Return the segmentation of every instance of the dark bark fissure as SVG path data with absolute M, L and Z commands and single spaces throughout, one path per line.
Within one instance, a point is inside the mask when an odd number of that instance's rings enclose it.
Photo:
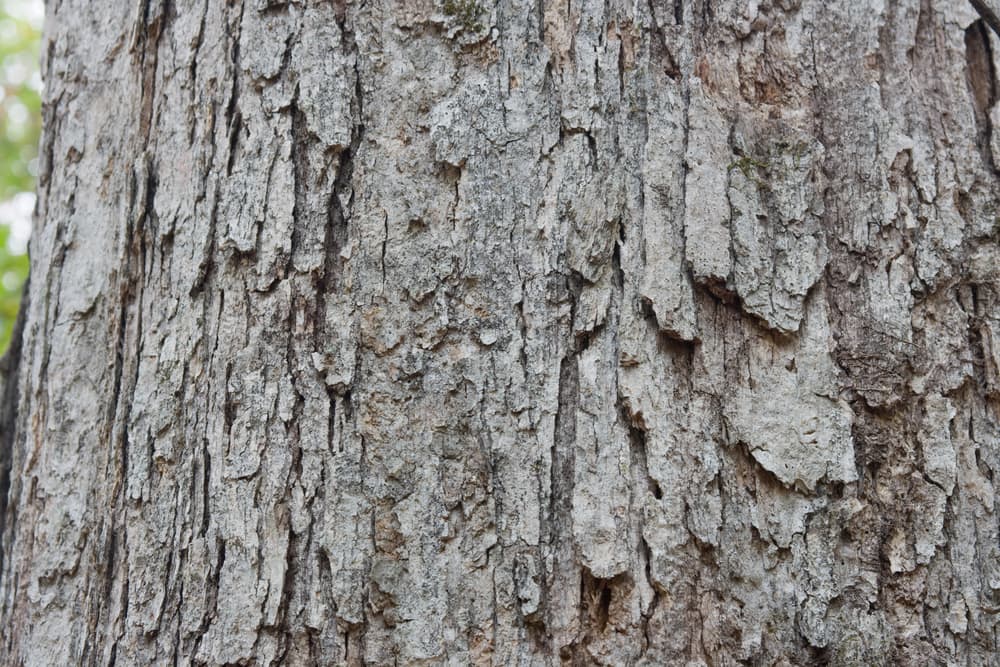
M 18 430 L 19 378 L 21 368 L 23 335 L 25 320 L 28 311 L 29 285 L 26 280 L 17 316 L 12 330 L 9 348 L 0 359 L 0 575 L 5 572 L 5 555 L 10 545 L 4 543 L 4 538 L 8 533 L 8 507 L 15 436 Z
M 984 333 L 990 330 L 985 318 L 989 316 L 980 303 L 979 292 L 982 287 L 971 283 L 966 289 L 960 291 L 958 302 L 968 316 L 967 337 L 971 353 L 970 358 L 973 371 L 973 380 L 976 384 L 979 391 L 986 395 L 990 395 L 990 384 L 988 378 L 988 347 Z M 970 441 L 976 441 L 970 434 Z
M 310 141 L 305 115 L 299 107 L 298 103 L 300 91 L 297 84 L 289 111 L 291 122 L 291 156 L 293 167 L 294 191 L 294 201 L 292 213 L 293 225 L 290 243 L 290 249 L 285 271 L 288 274 L 297 250 L 300 244 L 301 228 L 308 206 L 307 195 L 310 184 L 309 178 L 310 174 L 309 153 L 308 148 Z
M 974 9 L 979 13 L 985 23 L 989 25 L 998 36 L 1000 36 L 1000 16 L 998 16 L 998 9 L 1000 9 L 994 0 L 969 0 Z
M 659 25 L 656 10 L 654 4 L 655 0 L 648 0 L 647 7 L 652 25 L 652 31 L 655 38 L 651 45 L 651 59 L 661 62 L 662 71 L 668 78 L 675 82 L 680 79 L 681 71 L 678 61 L 678 55 L 668 46 L 668 42 L 664 28 Z M 683 26 L 683 0 L 675 0 L 673 11 L 674 26 Z
M 575 353 L 562 358 L 559 375 L 558 407 L 553 430 L 554 435 L 550 453 L 549 506 L 544 526 L 547 542 L 555 553 L 564 553 L 572 537 L 571 532 L 572 494 L 575 472 L 576 412 L 579 400 L 579 372 Z M 547 578 L 545 591 L 547 598 L 560 582 L 559 572 L 552 572 Z M 554 645 L 549 651 L 555 654 Z
M 230 25 L 227 20 L 225 28 L 230 44 L 228 50 L 230 57 L 232 77 L 232 85 L 225 108 L 225 118 L 228 135 L 228 154 L 225 174 L 230 175 L 239 156 L 240 139 L 243 132 L 242 117 L 239 108 L 239 97 L 241 89 L 242 74 L 241 61 L 241 44 L 243 13 L 246 5 L 241 2 L 239 16 L 236 23 L 237 27 L 236 35 L 232 34 Z
M 156 79 L 158 60 L 159 41 L 165 29 L 165 25 L 170 7 L 167 0 L 155 1 L 156 14 L 150 17 L 151 2 L 155 0 L 142 0 L 140 13 L 134 29 L 132 41 L 132 50 L 138 53 L 138 66 L 140 78 L 140 110 L 138 131 L 146 146 L 151 136 L 152 123 L 156 98 Z
M 973 103 L 978 134 L 977 143 L 985 161 L 993 170 L 997 170 L 997 156 L 992 155 L 991 142 L 993 129 L 990 114 L 997 99 L 996 76 L 990 39 L 985 21 L 981 19 L 971 24 L 965 32 L 966 62 L 966 79 Z
M 198 70 L 199 54 L 204 41 L 207 13 L 212 0 L 203 0 L 202 11 L 198 29 L 191 55 L 189 67 L 189 79 L 192 85 L 190 87 L 190 103 L 193 110 L 198 102 L 197 97 Z M 191 122 L 191 133 L 189 136 L 189 142 L 194 144 L 194 130 L 197 123 Z

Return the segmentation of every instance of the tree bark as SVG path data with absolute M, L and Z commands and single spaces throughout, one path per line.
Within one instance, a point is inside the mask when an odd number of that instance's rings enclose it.
M 133 3 L 50 1 L 45 42 L 45 127 L 25 326 L 2 372 L 0 662 L 5 665 L 148 664 L 999 665 L 1000 541 L 994 475 L 1000 472 L 1000 196 L 996 14 L 985 0 L 529 0 L 143 0 Z

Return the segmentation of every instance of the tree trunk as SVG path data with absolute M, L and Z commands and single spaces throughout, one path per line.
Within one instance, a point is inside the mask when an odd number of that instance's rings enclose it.
M 25 327 L 4 367 L 0 664 L 9 665 L 145 664 L 854 665 L 1000 664 L 1000 539 L 993 477 L 1000 472 L 1000 214 L 996 7 L 984 0 L 367 0 L 141 0 L 133 3 L 50 1 L 45 51 L 45 130 Z

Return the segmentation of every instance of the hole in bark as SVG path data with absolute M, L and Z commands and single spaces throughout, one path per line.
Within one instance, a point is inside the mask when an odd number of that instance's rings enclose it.
M 610 606 L 612 597 L 612 592 L 610 587 L 605 586 L 600 592 L 600 596 L 598 614 L 599 631 L 603 632 L 608 622 Z
M 604 579 L 592 576 L 588 571 L 584 570 L 581 576 L 581 603 L 583 608 L 585 621 L 593 630 L 592 634 L 603 634 L 609 622 L 611 605 L 613 600 L 613 590 L 616 579 Z

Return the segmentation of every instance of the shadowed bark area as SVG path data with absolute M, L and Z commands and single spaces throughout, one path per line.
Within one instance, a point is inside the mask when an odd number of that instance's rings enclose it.
M 0 664 L 394 665 L 984 665 L 996 663 L 1000 556 L 994 473 L 1000 470 L 1000 212 L 996 10 L 988 0 L 686 0 L 142 1 L 130 4 L 68 0 L 48 3 L 39 199 L 23 331 L 0 371 L 0 614 Z
M 3 561 L 6 551 L 3 547 L 2 539 L 6 535 L 7 509 L 14 437 L 17 426 L 19 396 L 17 381 L 21 356 L 21 347 L 24 323 L 24 316 L 29 292 L 27 284 L 22 295 L 17 318 L 12 329 L 11 345 L 0 359 L 0 572 L 3 572 Z

